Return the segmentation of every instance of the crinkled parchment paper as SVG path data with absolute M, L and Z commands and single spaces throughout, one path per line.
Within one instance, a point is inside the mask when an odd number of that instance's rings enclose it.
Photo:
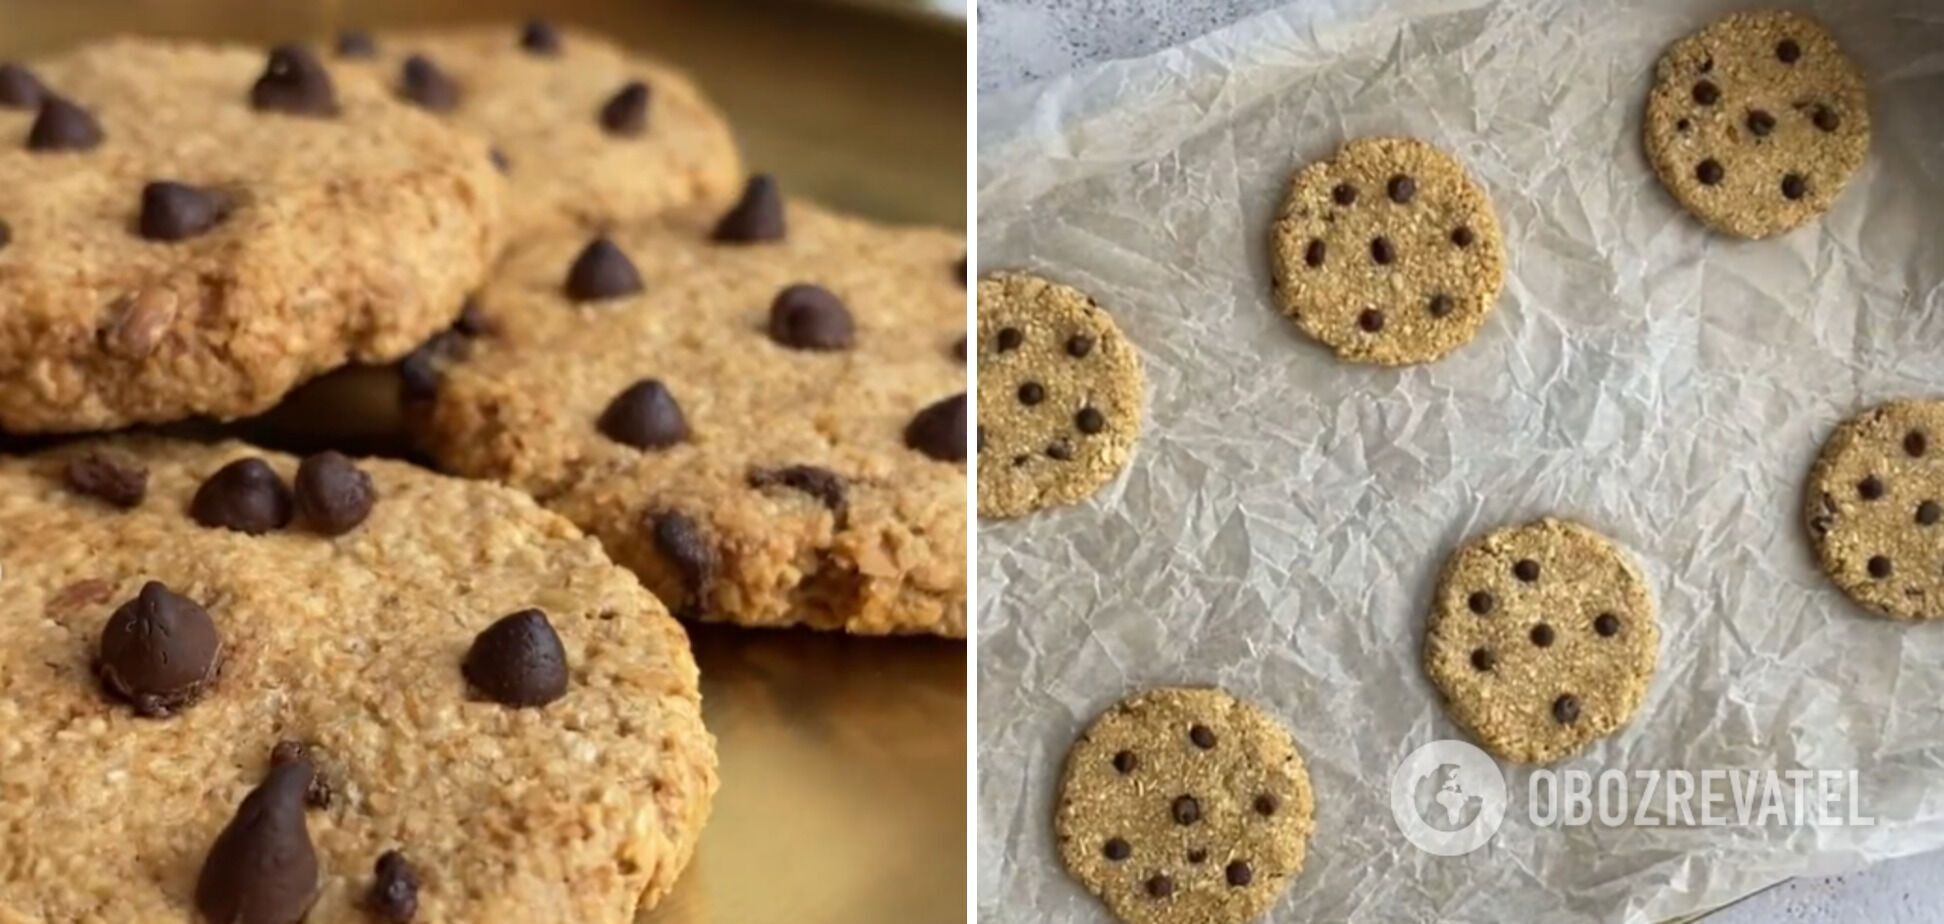
M 1829 216 L 1782 238 L 1750 243 L 1708 234 L 1657 185 L 1641 149 L 1640 114 L 1654 62 L 1665 45 L 1730 8 L 1722 2 L 1430 2 L 1305 4 L 1259 17 L 1182 47 L 981 102 L 980 267 L 1030 268 L 1094 294 L 1143 352 L 1149 385 L 1146 431 L 1127 474 L 1085 505 L 981 526 L 979 563 L 980 919 L 992 922 L 1096 922 L 1107 915 L 1059 866 L 1049 822 L 1064 752 L 1093 714 L 1134 689 L 1165 683 L 1217 684 L 1264 703 L 1292 726 L 1309 761 L 1319 810 L 1310 863 L 1273 915 L 1276 921 L 1656 921 L 1717 906 L 1791 875 L 1834 872 L 1944 845 L 1944 625 L 1895 625 L 1852 607 L 1817 570 L 1801 524 L 1800 486 L 1822 440 L 1839 419 L 1891 395 L 1944 394 L 1944 5 L 1930 0 L 1866 0 L 1816 6 L 1868 77 L 1875 125 L 1872 155 Z M 1527 769 L 1509 771 L 1510 819 L 1487 849 L 1438 860 L 1405 844 L 1387 806 L 1391 771 L 1418 744 L 1460 734 L 1443 715 L 1419 665 L 1421 632 L 1437 571 L 1454 546 L 1485 529 L 1546 514 L 1579 518 L 1625 545 L 1648 573 L 1664 632 L 1659 673 L 1635 721 L 1563 768 L 1859 768 L 1870 828 L 1543 828 L 1525 822 Z M 1453 151 L 1490 191 L 1512 261 L 1506 292 L 1476 340 L 1440 362 L 1399 371 L 1344 365 L 1304 339 L 1272 306 L 1267 231 L 1291 171 L 1353 136 L 1418 135 Z

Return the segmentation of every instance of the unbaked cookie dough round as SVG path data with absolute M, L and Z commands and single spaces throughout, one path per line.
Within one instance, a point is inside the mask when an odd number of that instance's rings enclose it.
M 1716 230 L 1739 237 L 1763 238 L 1796 228 L 1828 210 L 1865 157 L 1869 144 L 1870 122 L 1863 78 L 1818 20 L 1786 10 L 1734 13 L 1673 44 L 1659 61 L 1647 103 L 1644 129 L 1647 154 L 1663 184 L 1685 209 Z
M 1273 273 L 1280 307 L 1305 333 L 1333 349 L 1341 360 L 1396 366 L 1433 361 L 1474 338 L 1502 290 L 1505 272 L 1504 248 L 1498 224 L 1485 193 L 1450 155 L 1424 142 L 1404 137 L 1351 140 L 1332 158 L 1305 166 L 1296 174 L 1271 234 Z
M 1497 757 L 1523 763 L 1549 763 L 1569 756 L 1628 722 L 1640 706 L 1657 665 L 1659 636 L 1654 605 L 1642 576 L 1628 556 L 1606 538 L 1579 524 L 1548 518 L 1495 531 L 1460 548 L 1447 563 L 1428 623 L 1424 656 L 1427 671 L 1453 719 Z
M 1124 699 L 1097 718 L 1069 752 L 1054 822 L 1062 856 L 1070 872 L 1127 924 L 1240 924 L 1264 915 L 1302 868 L 1313 823 L 1313 798 L 1305 765 L 1288 730 L 1265 711 L 1217 689 L 1155 688 Z
M 1869 410 L 1841 424 L 1825 444 L 1809 476 L 1805 500 L 1806 525 L 1824 572 L 1853 600 L 1876 613 L 1900 620 L 1926 620 L 1944 616 L 1944 515 L 1944 401 L 1934 399 L 1895 400 Z
M 1003 272 L 980 280 L 978 288 L 978 365 L 979 513 L 987 518 L 1017 517 L 1046 507 L 1077 502 L 1097 491 L 1125 467 L 1140 431 L 1142 376 L 1138 354 L 1104 310 L 1078 290 L 1029 275 Z

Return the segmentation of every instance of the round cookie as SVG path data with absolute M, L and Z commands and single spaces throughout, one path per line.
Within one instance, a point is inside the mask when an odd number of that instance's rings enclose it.
M 261 50 L 122 37 L 30 65 L 48 91 L 37 108 L 0 107 L 0 220 L 10 229 L 0 253 L 0 429 L 21 432 L 84 431 L 202 416 L 234 418 L 264 410 L 301 381 L 345 363 L 393 361 L 451 322 L 497 249 L 503 181 L 488 161 L 486 146 L 401 103 L 376 82 L 329 69 L 300 47 Z
M 1685 209 L 1721 233 L 1760 239 L 1798 227 L 1828 210 L 1863 160 L 1869 147 L 1870 121 L 1863 79 L 1828 31 L 1814 18 L 1787 10 L 1732 13 L 1672 45 L 1658 63 L 1646 107 L 1644 129 L 1646 152 L 1663 184 Z
M 1067 759 L 1054 823 L 1062 857 L 1071 874 L 1128 924 L 1238 924 L 1264 915 L 1304 866 L 1314 807 L 1307 771 L 1290 733 L 1267 712 L 1216 689 L 1156 688 L 1131 696 L 1103 713 L 1076 742 Z
M 679 615 L 758 626 L 801 625 L 865 634 L 926 633 L 962 638 L 965 631 L 967 448 L 963 237 L 937 229 L 884 227 L 782 198 L 767 184 L 730 210 L 690 209 L 600 235 L 575 232 L 538 235 L 511 249 L 480 294 L 481 333 L 432 358 L 410 376 L 412 427 L 433 458 L 453 473 L 502 480 L 534 495 L 596 536 Z
M 0 919 L 27 922 L 130 921 L 176 924 L 217 920 L 363 924 L 382 920 L 624 923 L 665 895 L 690 858 L 718 782 L 713 740 L 701 723 L 697 670 L 682 630 L 636 580 L 564 520 L 510 489 L 437 476 L 401 463 L 321 455 L 303 461 L 238 445 L 118 439 L 0 461 L 0 558 L 9 615 L 0 624 L 0 832 L 10 862 L 0 873 Z
M 1015 517 L 1049 506 L 1074 503 L 1096 492 L 1126 465 L 1141 427 L 1142 377 L 1138 354 L 1103 309 L 1075 289 L 1026 274 L 1002 273 L 983 278 L 978 284 L 979 440 L 979 513 L 989 518 Z
M 400 98 L 488 141 L 508 180 L 507 217 L 515 236 L 562 223 L 598 229 L 650 217 L 669 209 L 700 203 L 724 204 L 743 182 L 740 161 L 728 123 L 686 75 L 666 64 L 627 52 L 595 34 L 534 21 L 522 27 L 508 23 L 433 30 L 342 34 L 326 53 L 334 66 L 363 70 L 384 83 Z
M 1565 758 L 1627 723 L 1641 703 L 1657 664 L 1659 635 L 1654 607 L 1645 582 L 1631 560 L 1607 539 L 1579 524 L 1549 518 L 1496 530 L 1458 550 L 1446 564 L 1427 627 L 1424 657 L 1427 671 L 1453 719 L 1497 757 L 1523 763 L 1546 763 Z
M 1342 360 L 1388 365 L 1430 362 L 1473 339 L 1494 305 L 1505 279 L 1505 255 L 1499 226 L 1486 194 L 1450 155 L 1422 141 L 1406 138 L 1369 138 L 1348 142 L 1333 158 L 1308 165 L 1297 172 L 1271 233 L 1272 268 L 1280 307 L 1306 334 L 1330 347 Z
M 1842 423 L 1828 439 L 1810 473 L 1805 492 L 1805 521 L 1824 572 L 1853 600 L 1876 613 L 1901 620 L 1926 620 L 1944 616 L 1944 505 L 1944 402 L 1934 398 L 1889 401 Z

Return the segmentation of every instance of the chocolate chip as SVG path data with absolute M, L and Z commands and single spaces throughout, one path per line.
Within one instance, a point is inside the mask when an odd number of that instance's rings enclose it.
M 374 879 L 366 898 L 366 904 L 373 914 L 389 924 L 408 924 L 416 914 L 418 903 L 419 878 L 415 869 L 400 850 L 392 849 L 381 854 L 374 866 Z
M 1689 133 L 1692 129 L 1692 123 L 1690 119 L 1682 118 L 1676 121 L 1675 127 L 1677 131 L 1683 134 Z
M 1903 445 L 1906 453 L 1912 457 L 1921 457 L 1926 453 L 1928 444 L 1926 435 L 1922 431 L 1911 430 L 1904 436 Z
M 11 227 L 4 219 L 0 219 L 0 250 L 4 250 L 11 242 L 12 238 L 12 231 Z
M 963 461 L 966 457 L 965 432 L 967 405 L 966 395 L 961 393 L 937 402 L 919 411 L 905 429 L 904 438 L 907 446 L 939 461 Z
M 1058 461 L 1070 461 L 1073 457 L 1073 451 L 1070 444 L 1063 439 L 1049 444 L 1045 451 L 1047 456 Z
M 1231 887 L 1241 887 L 1249 885 L 1253 878 L 1252 868 L 1246 862 L 1237 860 L 1228 864 L 1225 870 L 1225 876 L 1228 883 Z
M 968 341 L 966 336 L 961 335 L 953 344 L 947 354 L 955 359 L 961 364 L 965 364 L 968 345 Z
M 216 675 L 223 646 L 211 617 L 199 603 L 175 593 L 158 581 L 147 581 L 135 597 L 117 608 L 108 620 L 100 638 L 97 668 L 101 681 L 111 694 L 132 704 L 139 716 L 163 717 L 196 700 Z
M 1189 863 L 1197 865 L 1204 863 L 1208 857 L 1208 851 L 1204 848 L 1192 848 L 1186 853 L 1186 858 Z
M 1389 265 L 1394 261 L 1396 253 L 1394 246 L 1386 237 L 1379 236 L 1373 239 L 1370 244 L 1370 249 L 1372 260 L 1379 265 Z
M 750 177 L 739 201 L 721 217 L 714 229 L 713 240 L 720 242 L 749 243 L 782 239 L 785 235 L 784 203 L 779 189 L 774 179 L 765 173 Z
M 252 107 L 258 110 L 308 116 L 332 116 L 338 112 L 333 83 L 328 71 L 307 48 L 300 45 L 287 44 L 272 48 L 264 71 L 251 88 L 250 98 Z M 343 42 L 340 38 L 340 54 L 344 54 Z
M 501 148 L 494 146 L 488 150 L 489 159 L 499 172 L 503 174 L 509 173 L 512 165 L 509 158 Z
M 1482 647 L 1473 650 L 1470 657 L 1471 663 L 1476 670 L 1483 672 L 1492 670 L 1496 663 L 1496 658 L 1491 650 Z
M 571 266 L 565 281 L 565 291 L 569 298 L 579 302 L 623 297 L 641 292 L 645 287 L 633 263 L 612 240 L 605 236 L 599 236 L 585 246 Z
M 965 288 L 967 284 L 968 270 L 968 257 L 962 256 L 953 267 L 953 278 L 958 283 L 961 288 Z
M 1550 647 L 1555 640 L 1556 636 L 1555 630 L 1547 623 L 1537 623 L 1530 631 L 1530 638 L 1533 644 L 1539 647 Z
M 1864 478 L 1857 483 L 1857 490 L 1860 497 L 1865 500 L 1877 500 L 1885 493 L 1885 488 L 1882 482 L 1878 477 L 1871 475 Z
M 1253 808 L 1260 815 L 1266 817 L 1273 816 L 1280 807 L 1280 799 L 1271 793 L 1261 793 L 1256 796 L 1253 802 Z
M 1571 724 L 1579 718 L 1580 712 L 1580 704 L 1578 699 L 1571 694 L 1563 694 L 1556 699 L 1552 705 L 1552 714 L 1556 721 L 1561 725 Z
M 1461 225 L 1454 228 L 1450 234 L 1450 240 L 1456 247 L 1467 248 L 1475 241 L 1475 233 L 1467 226 Z
M 1068 338 L 1065 344 L 1066 351 L 1070 357 L 1077 359 L 1084 358 L 1090 354 L 1095 344 L 1094 338 L 1088 335 L 1076 333 Z
M 1009 352 L 1016 349 L 1022 345 L 1024 340 L 1023 332 L 1016 328 L 1009 327 L 999 330 L 996 340 L 996 347 L 999 352 Z
M 1358 191 L 1354 186 L 1346 182 L 1338 184 L 1332 191 L 1333 201 L 1340 206 L 1349 206 L 1355 203 L 1358 196 Z
M 25 109 L 38 107 L 46 91 L 36 76 L 28 69 L 16 63 L 0 63 L 0 107 Z
M 1870 558 L 1867 563 L 1868 572 L 1872 578 L 1881 580 L 1889 577 L 1894 570 L 1891 560 L 1884 556 L 1878 555 Z
M 598 420 L 598 427 L 603 434 L 620 443 L 640 449 L 662 449 L 686 440 L 690 432 L 679 405 L 663 383 L 655 379 L 643 379 L 627 387 L 611 401 Z
M 1944 516 L 1944 507 L 1934 500 L 1925 500 L 1918 505 L 1915 515 L 1915 522 L 1920 525 L 1932 525 L 1938 522 L 1940 516 Z
M 650 99 L 650 90 L 644 82 L 637 80 L 626 84 L 609 99 L 600 110 L 599 119 L 604 130 L 613 135 L 630 137 L 639 135 L 646 129 Z
M 147 484 L 147 470 L 132 460 L 103 450 L 94 450 L 70 459 L 64 467 L 63 480 L 68 489 L 78 494 L 97 498 L 114 506 L 127 509 L 140 505 L 145 496 Z
M 1034 406 L 1044 401 L 1046 396 L 1045 389 L 1039 382 L 1029 381 L 1020 385 L 1017 390 L 1017 397 L 1021 404 L 1028 406 Z
M 1789 173 L 1782 178 L 1780 188 L 1782 195 L 1789 200 L 1799 200 L 1806 194 L 1807 190 L 1806 180 L 1800 174 Z
M 817 285 L 797 284 L 784 289 L 774 300 L 771 306 L 768 329 L 772 339 L 786 347 L 809 350 L 839 350 L 849 348 L 854 341 L 854 329 L 851 315 L 843 302 L 833 293 Z
M 1706 80 L 1700 80 L 1692 87 L 1692 98 L 1701 105 L 1712 105 L 1719 101 L 1720 95 L 1719 89 L 1713 82 Z
M 313 769 L 312 783 L 307 789 L 305 802 L 309 808 L 320 810 L 328 809 L 335 797 L 332 788 L 317 768 L 310 750 L 302 741 L 287 739 L 278 742 L 272 749 L 271 762 L 272 767 L 293 763 L 309 763 Z
M 311 526 L 324 535 L 336 536 L 349 532 L 366 519 L 375 504 L 375 491 L 370 477 L 345 456 L 335 451 L 328 451 L 307 457 L 300 465 L 294 480 L 296 509 Z
M 1617 615 L 1613 613 L 1607 612 L 1598 615 L 1594 621 L 1594 628 L 1597 634 L 1603 637 L 1612 637 L 1620 631 L 1621 623 Z
M 1825 132 L 1835 132 L 1840 126 L 1841 122 L 1840 118 L 1835 111 L 1824 105 L 1817 105 L 1812 114 L 1812 122 L 1819 129 Z
M 189 512 L 196 522 L 206 527 L 231 529 L 254 535 L 260 535 L 285 527 L 292 518 L 293 504 L 291 493 L 268 463 L 259 458 L 249 457 L 230 462 L 209 477 L 198 489 L 192 499 Z
M 1541 571 L 1539 563 L 1531 559 L 1522 559 L 1515 563 L 1513 570 L 1515 577 L 1524 582 L 1529 583 L 1535 582 L 1539 579 Z
M 315 769 L 306 761 L 272 767 L 265 781 L 248 795 L 210 848 L 199 874 L 195 892 L 195 904 L 207 920 L 227 924 L 294 924 L 302 919 L 317 896 L 319 881 L 318 860 L 306 824 L 305 800 Z
M 1213 731 L 1203 724 L 1196 724 L 1190 727 L 1189 736 L 1192 743 L 1197 747 L 1203 750 L 1212 749 L 1216 744 L 1216 737 Z
M 1400 204 L 1407 204 L 1416 194 L 1416 183 L 1410 176 L 1399 174 L 1392 176 L 1389 180 L 1386 188 L 1389 198 L 1394 202 Z
M 1695 176 L 1702 184 L 1711 186 L 1720 183 L 1725 175 L 1724 169 L 1718 161 L 1712 158 L 1701 160 L 1697 165 Z
M 1091 435 L 1099 433 L 1104 429 L 1105 423 L 1104 415 L 1098 410 L 1092 407 L 1084 407 L 1075 414 L 1075 426 L 1081 433 Z
M 1750 132 L 1757 137 L 1765 137 L 1771 133 L 1776 125 L 1776 120 L 1768 112 L 1761 110 L 1750 110 L 1746 117 L 1746 125 Z
M 1440 293 L 1431 297 L 1427 306 L 1428 311 L 1432 317 L 1441 318 L 1448 316 L 1454 308 L 1454 301 L 1448 294 Z
M 520 47 L 534 54 L 549 56 L 558 54 L 561 49 L 561 40 L 558 32 L 552 24 L 545 19 L 535 18 L 529 20 L 524 24 L 519 42 Z
M 369 33 L 363 30 L 349 29 L 339 33 L 336 40 L 335 49 L 338 56 L 348 58 L 369 58 L 377 56 L 377 47 L 375 41 Z
M 442 375 L 435 360 L 434 351 L 429 343 L 416 349 L 398 363 L 401 399 L 408 404 L 422 403 L 434 399 L 442 382 Z
M 807 465 L 795 465 L 782 468 L 753 471 L 748 478 L 751 486 L 757 488 L 779 485 L 811 495 L 833 512 L 841 512 L 847 507 L 847 486 L 843 477 L 825 468 Z
M 1146 890 L 1150 896 L 1156 899 L 1164 899 L 1170 897 L 1174 891 L 1174 884 L 1172 879 L 1164 874 L 1155 874 L 1148 879 L 1145 884 Z
M 1319 239 L 1312 239 L 1306 248 L 1304 257 L 1306 265 L 1313 268 L 1322 266 L 1325 262 L 1327 250 L 1325 242 Z
M 690 615 L 698 615 L 705 604 L 708 587 L 717 565 L 717 552 L 702 527 L 689 515 L 676 511 L 660 511 L 649 515 L 649 525 L 655 547 L 673 565 L 681 580 L 688 597 L 683 609 Z
M 1124 838 L 1114 837 L 1107 840 L 1103 846 L 1103 855 L 1109 860 L 1117 862 L 1130 858 L 1132 853 L 1131 846 Z
M 501 618 L 478 634 L 463 661 L 462 672 L 469 683 L 493 701 L 516 708 L 545 706 L 565 695 L 568 682 L 566 654 L 558 636 L 543 612 L 538 609 L 526 609 Z
M 225 218 L 228 208 L 227 197 L 218 192 L 171 181 L 152 181 L 143 187 L 138 228 L 141 237 L 150 241 L 173 242 L 201 235 L 214 227 Z
M 413 54 L 403 61 L 399 91 L 404 98 L 428 110 L 441 112 L 450 110 L 457 105 L 461 93 L 457 84 L 430 59 L 422 54 Z
M 103 141 L 103 132 L 95 117 L 85 109 L 52 93 L 43 93 L 38 113 L 30 129 L 27 146 L 31 151 L 80 151 L 93 149 Z
M 1468 598 L 1468 606 L 1475 613 L 1479 615 L 1485 615 L 1491 612 L 1495 606 L 1496 601 L 1494 596 L 1490 593 L 1485 591 L 1478 591 L 1472 593 Z
M 1199 802 L 1192 795 L 1181 795 L 1175 799 L 1171 805 L 1170 814 L 1176 824 L 1185 826 L 1193 824 L 1201 820 L 1202 814 Z
M 1792 64 L 1801 57 L 1801 48 L 1795 40 L 1785 38 L 1776 45 L 1775 52 L 1776 56 L 1781 62 Z
M 1130 773 L 1138 766 L 1138 760 L 1135 754 L 1128 750 L 1121 750 L 1114 755 L 1112 762 L 1115 769 L 1123 775 Z
M 1383 329 L 1385 322 L 1385 317 L 1381 311 L 1371 307 L 1360 312 L 1357 319 L 1358 327 L 1368 333 L 1376 333 Z

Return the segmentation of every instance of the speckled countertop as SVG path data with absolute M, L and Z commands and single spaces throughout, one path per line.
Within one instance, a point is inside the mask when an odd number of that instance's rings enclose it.
M 977 0 L 978 87 L 981 93 L 1005 90 L 1057 76 L 1096 61 L 1139 56 L 1177 44 L 1283 3 L 1287 0 Z M 1944 852 L 1901 859 L 1847 875 L 1787 882 L 1706 918 L 1708 924 L 1930 924 L 1944 919 Z

